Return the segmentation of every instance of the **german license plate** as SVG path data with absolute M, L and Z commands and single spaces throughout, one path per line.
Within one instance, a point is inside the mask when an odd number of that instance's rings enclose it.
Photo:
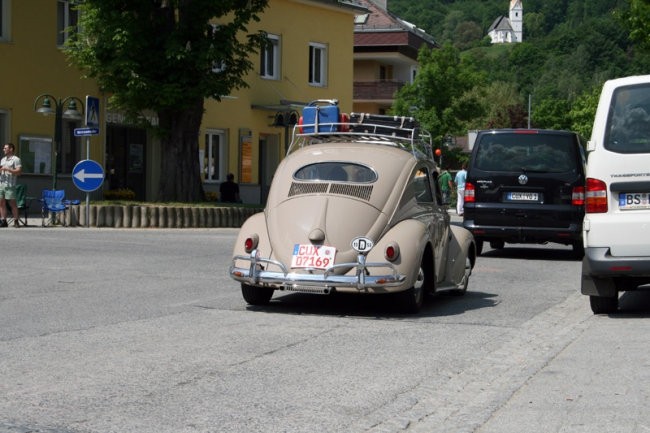
M 330 246 L 322 246 L 299 244 L 295 244 L 292 255 L 291 268 L 302 268 L 325 269 L 333 266 L 335 257 L 336 249 Z
M 650 208 L 650 193 L 619 193 L 619 209 L 623 210 L 640 209 L 646 209 Z
M 539 193 L 533 192 L 508 192 L 506 195 L 506 200 L 511 201 L 539 201 Z

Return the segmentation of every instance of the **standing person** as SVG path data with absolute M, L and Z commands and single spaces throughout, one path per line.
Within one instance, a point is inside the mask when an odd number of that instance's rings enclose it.
M 8 225 L 6 220 L 7 212 L 6 202 L 9 201 L 13 216 L 15 228 L 19 226 L 18 212 L 16 198 L 16 182 L 17 178 L 22 172 L 20 158 L 14 155 L 15 147 L 13 143 L 8 143 L 3 146 L 4 156 L 0 161 L 0 227 L 7 227 Z
M 445 168 L 442 172 L 438 179 L 438 180 L 442 195 L 442 200 L 444 205 L 448 205 L 450 202 L 451 192 L 453 187 L 453 183 L 452 178 L 450 173 Z
M 220 185 L 220 196 L 221 202 L 240 203 L 239 189 L 239 185 L 234 181 L 234 174 L 230 173 L 227 176 L 227 180 Z
M 464 212 L 464 193 L 467 174 L 466 168 L 468 163 L 463 162 L 461 166 L 461 170 L 456 174 L 455 181 L 457 193 L 457 203 L 456 207 L 457 215 L 463 216 Z

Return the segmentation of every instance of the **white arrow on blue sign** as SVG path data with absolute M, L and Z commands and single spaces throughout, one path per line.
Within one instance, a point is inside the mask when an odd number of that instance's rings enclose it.
M 85 192 L 91 192 L 96 190 L 102 185 L 104 177 L 104 172 L 102 166 L 94 160 L 82 160 L 77 163 L 73 169 L 72 176 L 73 182 L 78 189 Z

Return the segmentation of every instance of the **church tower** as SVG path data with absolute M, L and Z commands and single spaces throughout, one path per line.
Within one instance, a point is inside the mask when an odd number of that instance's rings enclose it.
M 510 3 L 509 20 L 514 33 L 514 40 L 511 42 L 523 42 L 523 9 L 522 0 L 511 0 Z

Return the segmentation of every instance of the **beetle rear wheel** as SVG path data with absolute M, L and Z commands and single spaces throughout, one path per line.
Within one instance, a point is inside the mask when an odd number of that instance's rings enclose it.
M 241 284 L 241 288 L 243 297 L 248 304 L 255 305 L 264 305 L 268 304 L 273 294 L 274 289 L 265 287 L 258 287 L 252 286 L 245 284 Z
M 423 306 L 425 298 L 432 290 L 432 282 L 433 280 L 432 269 L 425 267 L 425 264 L 427 255 L 426 253 L 418 270 L 418 274 L 414 282 L 412 287 L 403 292 L 400 292 L 402 309 L 405 313 L 412 314 L 418 313 Z

